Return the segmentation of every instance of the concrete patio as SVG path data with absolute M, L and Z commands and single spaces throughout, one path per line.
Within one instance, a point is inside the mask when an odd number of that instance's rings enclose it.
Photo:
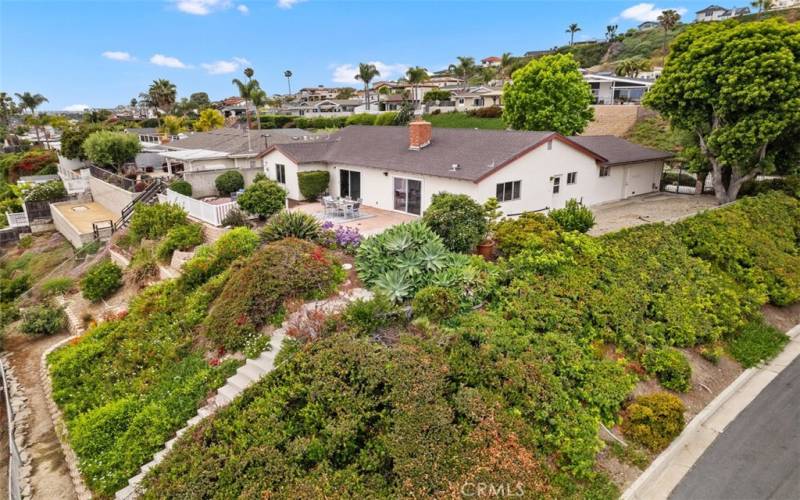
M 330 217 L 325 215 L 325 211 L 323 205 L 317 201 L 310 203 L 301 203 L 289 209 L 293 211 L 300 211 L 316 217 L 321 221 L 329 220 L 337 225 L 345 226 L 355 228 L 363 235 L 367 236 L 380 233 L 388 228 L 401 223 L 408 222 L 418 219 L 417 216 L 391 211 L 379 209 L 362 205 L 360 209 L 360 217 L 353 219 L 347 219 L 340 217 Z

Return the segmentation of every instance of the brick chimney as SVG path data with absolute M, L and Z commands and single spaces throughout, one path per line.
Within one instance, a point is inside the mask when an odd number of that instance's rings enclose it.
M 430 144 L 432 135 L 432 126 L 429 122 L 419 119 L 409 123 L 409 150 L 420 150 Z

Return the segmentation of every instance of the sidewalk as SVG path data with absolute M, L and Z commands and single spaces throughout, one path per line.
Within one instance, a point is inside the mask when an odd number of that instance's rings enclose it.
M 715 398 L 705 409 L 692 419 L 678 438 L 652 462 L 648 469 L 620 496 L 624 500 L 649 500 L 666 499 L 694 464 L 711 444 L 726 428 L 756 397 L 768 384 L 796 358 L 800 355 L 800 324 L 786 332 L 791 340 L 777 357 L 764 366 L 752 368 L 745 371 L 726 389 Z

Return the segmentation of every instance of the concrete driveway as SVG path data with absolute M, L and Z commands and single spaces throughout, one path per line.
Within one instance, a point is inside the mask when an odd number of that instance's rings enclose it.
M 689 195 L 661 192 L 638 196 L 624 200 L 593 207 L 592 208 L 597 223 L 588 234 L 592 235 L 599 235 L 629 227 L 656 222 L 674 222 L 718 205 L 713 195 Z

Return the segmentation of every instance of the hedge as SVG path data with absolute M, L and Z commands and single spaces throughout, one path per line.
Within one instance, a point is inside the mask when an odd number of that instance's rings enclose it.
M 192 195 L 192 186 L 189 182 L 182 180 L 178 180 L 173 182 L 169 185 L 169 189 L 183 195 L 191 197 Z
M 215 186 L 220 195 L 227 196 L 239 190 L 244 188 L 244 179 L 241 173 L 235 170 L 230 170 L 216 177 L 215 182 Z
M 330 182 L 330 175 L 328 171 L 303 171 L 297 173 L 300 191 L 304 198 L 311 200 L 316 200 L 319 196 L 323 194 L 328 190 Z

